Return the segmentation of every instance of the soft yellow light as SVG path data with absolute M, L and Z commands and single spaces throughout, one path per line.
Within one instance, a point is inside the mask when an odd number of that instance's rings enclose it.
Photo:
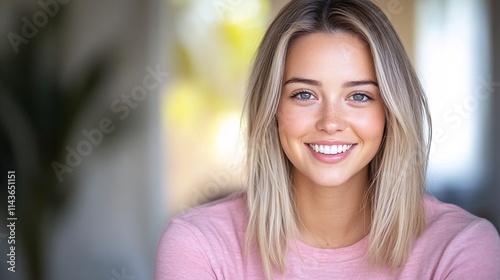
M 215 142 L 217 151 L 221 158 L 228 159 L 234 155 L 238 147 L 239 138 L 240 124 L 239 114 L 233 113 L 228 115 L 223 118 L 216 134 Z

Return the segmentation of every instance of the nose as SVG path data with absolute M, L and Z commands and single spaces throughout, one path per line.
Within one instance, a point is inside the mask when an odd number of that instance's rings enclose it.
M 331 134 L 335 133 L 336 131 L 340 131 L 344 130 L 346 126 L 345 113 L 342 105 L 337 102 L 332 101 L 326 102 L 326 100 L 318 111 L 318 120 L 316 125 L 317 129 L 321 131 L 325 131 L 326 133 Z

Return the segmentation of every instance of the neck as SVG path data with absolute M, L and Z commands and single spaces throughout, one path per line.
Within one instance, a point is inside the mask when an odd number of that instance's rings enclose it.
M 339 248 L 351 245 L 362 239 L 368 234 L 371 220 L 371 208 L 368 202 L 365 198 L 368 182 L 368 178 L 367 174 L 359 174 L 341 186 L 319 186 L 309 182 L 299 180 L 294 180 L 294 193 L 299 219 L 299 228 L 302 241 L 312 246 L 322 248 Z

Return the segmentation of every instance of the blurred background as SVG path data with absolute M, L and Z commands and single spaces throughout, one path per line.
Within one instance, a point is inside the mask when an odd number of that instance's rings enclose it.
M 275 14 L 288 1 L 278 0 L 62 0 L 18 1 L 4 0 L 0 2 L 0 142 L 0 171 L 3 176 L 0 208 L 0 279 L 103 279 L 107 280 L 152 279 L 156 246 L 163 230 L 171 217 L 187 209 L 241 188 L 240 164 L 244 147 L 241 142 L 240 119 L 246 83 L 253 55 L 266 28 Z M 500 2 L 491 0 L 374 0 L 390 18 L 398 31 L 426 89 L 432 111 L 434 127 L 431 158 L 428 175 L 428 192 L 447 202 L 455 203 L 477 215 L 488 219 L 500 229 L 500 150 L 495 145 L 500 138 L 500 79 L 500 35 L 494 27 L 500 25 Z M 8 186 L 15 186 L 14 213 L 8 213 Z M 15 273 L 8 271 L 11 249 L 15 245 Z M 15 244 L 8 226 L 8 217 L 15 218 Z M 15 183 L 7 180 L 8 171 L 15 171 Z

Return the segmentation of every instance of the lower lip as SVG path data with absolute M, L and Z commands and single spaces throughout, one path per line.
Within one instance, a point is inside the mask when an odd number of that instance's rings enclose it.
M 351 152 L 355 147 L 357 145 L 353 145 L 350 149 L 343 153 L 335 154 L 331 154 L 329 155 L 316 152 L 307 144 L 306 145 L 309 149 L 314 157 L 318 160 L 324 163 L 330 164 L 334 164 L 338 163 L 342 161 L 349 156 Z

